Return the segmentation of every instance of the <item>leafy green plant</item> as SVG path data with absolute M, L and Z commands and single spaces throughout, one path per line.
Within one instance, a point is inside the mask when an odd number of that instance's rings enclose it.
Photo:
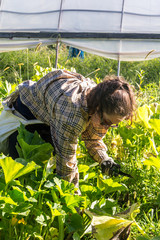
M 159 122 L 160 114 L 159 89 L 157 85 L 152 83 L 144 86 L 148 73 L 143 71 L 139 77 L 144 77 L 138 81 L 140 85 L 138 96 L 138 110 L 137 119 L 133 121 L 131 126 L 126 122 L 120 123 L 118 129 L 109 129 L 104 139 L 103 139 L 108 148 L 108 154 L 111 156 L 121 165 L 122 171 L 129 173 L 134 178 L 122 177 L 119 176 L 111 178 L 102 175 L 98 164 L 93 162 L 86 149 L 83 141 L 79 138 L 77 153 L 78 165 L 80 175 L 80 179 L 79 183 L 81 192 L 81 196 L 76 195 L 76 190 L 73 184 L 71 184 L 61 179 L 54 173 L 55 165 L 51 169 L 52 163 L 55 159 L 52 155 L 53 148 L 42 140 L 37 133 L 31 134 L 25 130 L 24 126 L 20 126 L 17 147 L 20 157 L 14 161 L 10 157 L 1 156 L 0 183 L 0 238 L 5 239 L 42 239 L 46 240 L 71 239 L 90 239 L 99 238 L 98 235 L 92 235 L 91 227 L 92 217 L 87 215 L 86 209 L 100 219 L 101 217 L 109 220 L 117 218 L 125 218 L 127 214 L 118 215 L 136 203 L 139 203 L 139 214 L 128 220 L 133 222 L 130 229 L 130 225 L 124 227 L 124 233 L 121 228 L 117 231 L 115 237 L 130 231 L 130 239 L 154 239 L 158 238 L 160 229 L 159 222 L 160 200 L 159 192 L 160 186 L 159 176 L 160 144 L 160 137 Z M 116 68 L 116 60 L 114 68 L 110 61 L 105 61 L 95 57 L 95 65 L 90 70 L 82 69 L 86 75 L 92 73 L 89 77 L 96 76 L 95 80 L 97 83 L 102 81 L 99 77 L 102 72 L 103 67 L 99 71 L 95 71 L 100 63 L 105 67 L 106 64 L 110 64 L 106 71 L 115 72 Z M 86 58 L 82 65 L 78 58 L 74 59 L 67 59 L 65 55 L 63 66 L 59 65 L 58 68 L 65 68 L 70 70 L 79 72 L 84 63 L 88 69 L 89 63 Z M 0 83 L 0 96 L 1 100 L 16 88 L 18 82 L 11 84 L 5 82 L 2 76 Z M 50 63 L 49 67 L 40 67 L 38 62 L 34 66 L 33 80 L 37 80 L 54 69 Z M 19 75 L 23 78 L 25 64 L 19 66 L 17 63 Z M 109 229 L 109 222 L 106 221 L 104 229 Z M 77 66 L 71 64 L 74 60 Z M 110 236 L 115 236 L 112 231 Z M 138 68 L 138 72 L 144 68 Z M 40 54 L 37 50 L 36 55 Z
M 0 162 L 2 169 L 0 205 L 0 216 L 3 217 L 1 223 L 1 237 L 5 236 L 9 239 L 37 238 L 42 239 L 56 239 L 63 240 L 67 234 L 71 235 L 76 232 L 80 231 L 79 235 L 83 230 L 83 218 L 78 215 L 76 209 L 78 207 L 83 203 L 85 198 L 74 194 L 76 190 L 74 185 L 56 177 L 47 165 L 43 165 L 43 169 L 34 162 L 37 158 L 47 160 L 46 157 L 50 158 L 49 154 L 45 155 L 45 151 L 49 152 L 49 148 L 46 147 L 46 143 L 43 142 L 37 134 L 31 134 L 25 130 L 24 126 L 20 126 L 18 140 L 21 146 L 23 146 L 23 151 L 20 151 L 21 157 L 15 160 L 15 161 L 8 157 L 3 157 Z M 30 140 L 31 145 L 25 144 Z M 6 235 L 6 229 L 11 229 L 8 231 Z M 29 150 L 30 155 L 26 155 Z M 51 146 L 50 150 L 54 150 Z M 29 161 L 31 158 L 33 161 Z M 43 156 L 41 153 L 42 150 Z
M 18 146 L 18 143 L 16 147 L 19 154 L 20 158 L 22 158 L 29 162 L 33 160 L 35 162 L 40 165 L 44 165 L 42 164 L 47 161 L 50 157 L 52 152 L 53 152 L 53 148 L 51 144 L 47 143 L 41 139 L 37 132 L 33 133 L 28 132 L 25 128 L 25 126 L 21 124 L 22 125 L 18 128 L 19 130 L 19 134 L 17 138 L 19 144 Z

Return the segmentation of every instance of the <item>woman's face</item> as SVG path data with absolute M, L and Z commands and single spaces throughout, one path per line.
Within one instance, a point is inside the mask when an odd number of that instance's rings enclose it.
M 101 125 L 105 125 L 107 127 L 115 127 L 119 125 L 117 124 L 125 119 L 126 118 L 118 115 L 114 115 L 108 114 L 104 112 L 103 113 L 101 117 Z

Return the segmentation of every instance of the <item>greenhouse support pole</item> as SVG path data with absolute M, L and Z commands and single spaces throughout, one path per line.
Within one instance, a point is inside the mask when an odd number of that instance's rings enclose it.
M 58 61 L 59 47 L 59 41 L 57 39 L 56 50 L 56 54 L 55 65 L 56 70 L 57 68 Z
M 122 5 L 121 19 L 120 28 L 120 32 L 122 32 L 123 28 L 123 20 L 124 14 L 125 0 L 123 0 Z M 120 74 L 120 55 L 122 44 L 121 39 L 120 41 L 119 46 L 119 50 L 118 65 L 117 76 L 121 75 Z
M 120 58 L 118 61 L 118 65 L 117 76 L 121 75 L 120 74 Z
M 58 60 L 59 46 L 59 36 L 57 39 L 56 52 L 55 67 L 57 69 Z M 60 9 L 58 21 L 58 31 L 60 29 L 61 19 L 62 14 L 62 10 L 63 0 L 61 0 L 60 5 Z

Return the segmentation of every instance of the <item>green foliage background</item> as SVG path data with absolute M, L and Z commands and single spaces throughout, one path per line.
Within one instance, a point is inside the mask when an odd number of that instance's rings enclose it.
M 52 45 L 47 47 L 41 47 L 37 50 L 33 49 L 9 52 L 0 54 L 0 76 L 7 79 L 10 82 L 14 82 L 16 79 L 21 78 L 24 80 L 30 79 L 34 74 L 33 65 L 37 64 L 45 68 L 49 66 L 50 67 L 55 67 L 56 45 Z M 58 63 L 64 67 L 69 69 L 71 68 L 75 68 L 77 72 L 85 76 L 91 73 L 90 77 L 94 78 L 96 77 L 102 79 L 109 74 L 117 74 L 117 66 L 118 64 L 116 60 L 109 59 L 91 54 L 85 52 L 85 56 L 83 60 L 78 57 L 70 58 L 68 57 L 69 47 L 60 44 L 59 51 Z M 145 73 L 142 86 L 149 83 L 153 83 L 159 85 L 160 77 L 160 59 L 158 58 L 153 60 L 148 60 L 140 62 L 121 62 L 121 75 L 133 83 L 139 82 L 139 78 L 138 74 L 142 69 Z M 100 69 L 97 71 L 95 70 Z

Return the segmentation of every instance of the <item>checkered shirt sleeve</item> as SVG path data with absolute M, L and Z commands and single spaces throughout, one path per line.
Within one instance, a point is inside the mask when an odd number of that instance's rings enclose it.
M 99 114 L 94 114 L 91 118 L 89 123 L 86 129 L 82 134 L 82 139 L 85 143 L 86 147 L 87 148 L 89 153 L 93 158 L 96 161 L 101 164 L 103 161 L 108 159 L 109 158 L 107 154 L 107 148 L 103 141 L 103 137 L 104 137 L 108 129 L 108 127 L 102 126 L 100 123 L 100 119 L 98 115 Z

